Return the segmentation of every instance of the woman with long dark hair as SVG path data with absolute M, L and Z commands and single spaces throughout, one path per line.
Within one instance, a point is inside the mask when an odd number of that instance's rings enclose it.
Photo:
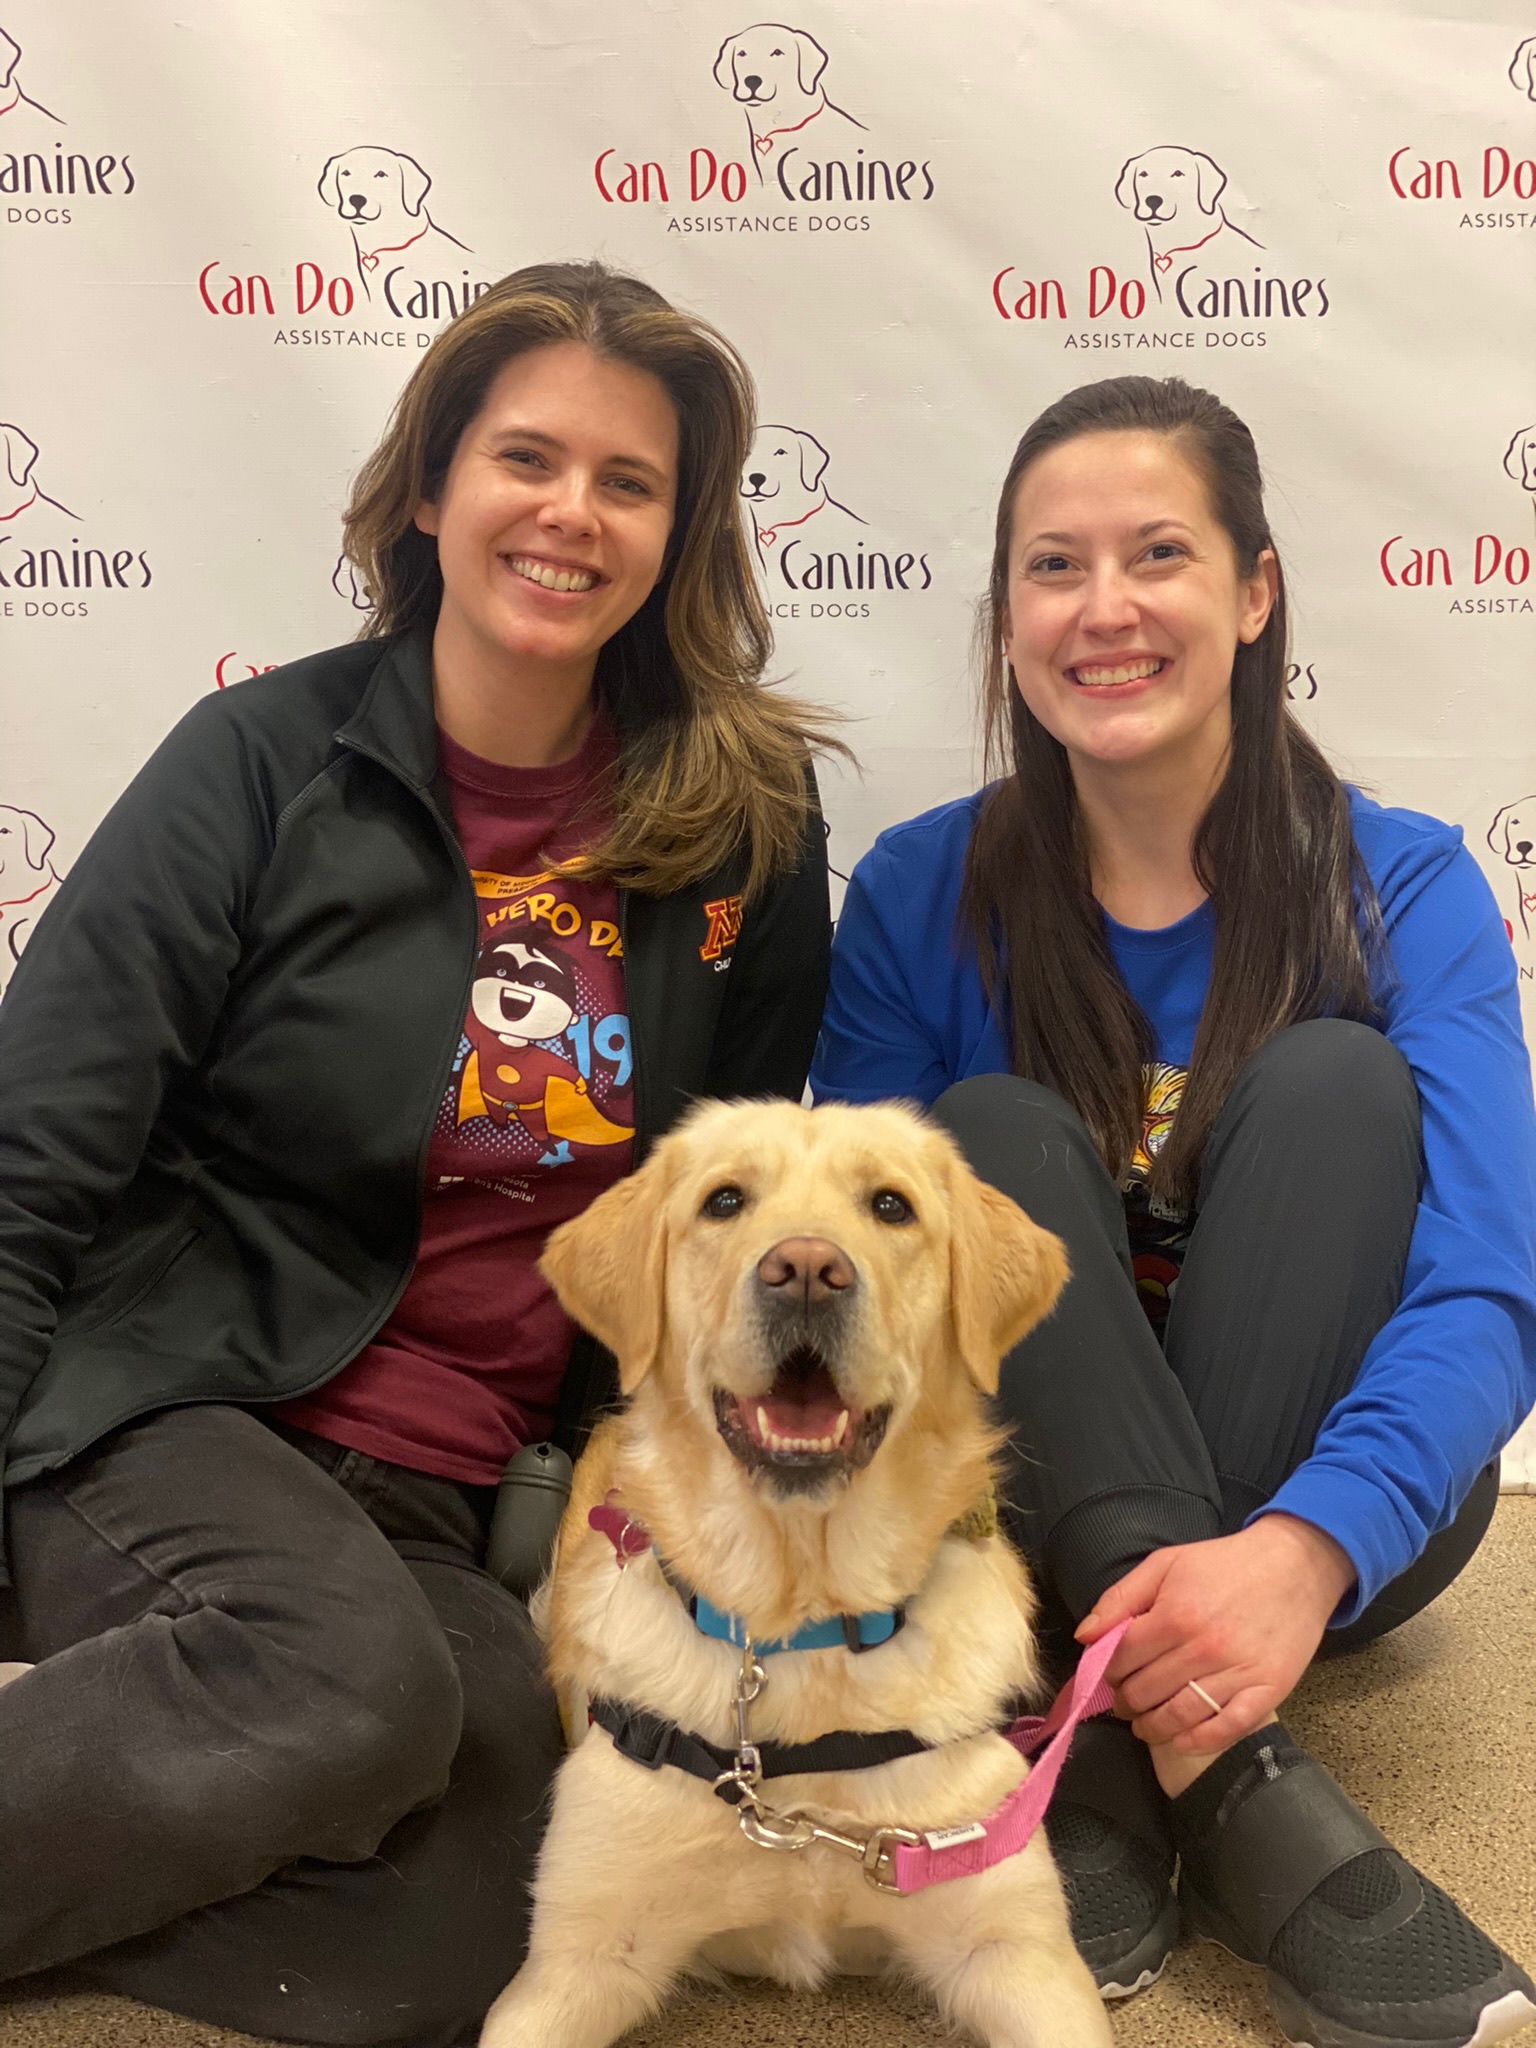
M 1496 1504 L 1499 1450 L 1536 1399 L 1536 1127 L 1511 954 L 1489 889 L 1453 827 L 1377 804 L 1341 782 L 1286 708 L 1286 597 L 1251 434 L 1225 405 L 1177 380 L 1122 378 L 1080 388 L 1046 410 L 1021 440 L 1003 486 L 980 640 L 993 780 L 982 792 L 886 832 L 854 874 L 835 940 L 832 985 L 812 1082 L 819 1098 L 915 1097 L 950 1127 L 978 1171 L 1067 1241 L 1073 1274 L 1056 1314 L 1005 1362 L 1001 1400 L 1016 1440 L 1010 1504 L 1062 1650 L 1136 1615 L 1111 1668 L 1122 1718 L 1090 1723 L 1076 1745 L 1048 1824 L 1083 1950 L 1108 1997 L 1155 1978 L 1184 1919 L 1267 1970 L 1287 2037 L 1323 2048 L 1495 2042 L 1536 2015 L 1532 1981 L 1393 1849 L 1275 1716 L 1313 1656 L 1371 1640 L 1424 1607 L 1471 1558 Z
M 769 637 L 737 497 L 754 424 L 751 379 L 729 344 L 642 283 L 595 265 L 539 265 L 502 280 L 432 343 L 355 488 L 346 548 L 375 605 L 363 638 L 205 699 L 169 735 L 96 833 L 37 929 L 0 1012 L 0 1434 L 10 1586 L 0 1591 L 0 1979 L 67 1963 L 76 1980 L 264 2037 L 435 2048 L 469 2039 L 523 1956 L 528 1879 L 562 1737 L 526 1608 L 481 1568 L 503 1467 L 552 1431 L 575 1449 L 606 1362 L 575 1335 L 536 1266 L 546 1235 L 624 1173 L 698 1095 L 801 1094 L 821 1007 L 830 939 L 824 842 L 809 754 L 824 735 L 815 713 L 762 687 Z

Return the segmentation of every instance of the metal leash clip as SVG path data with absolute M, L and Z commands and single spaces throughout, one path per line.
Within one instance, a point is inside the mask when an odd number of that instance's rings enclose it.
M 746 1840 L 763 1849 L 796 1852 L 820 1840 L 860 1861 L 866 1881 L 876 1890 L 898 1894 L 899 1888 L 887 1875 L 896 1846 L 921 1844 L 922 1835 L 898 1826 L 881 1826 L 866 1835 L 847 1834 L 818 1822 L 798 1809 L 779 1811 L 763 1800 L 760 1750 L 749 1739 L 747 1711 L 766 1683 L 766 1674 L 756 1659 L 751 1638 L 747 1636 L 734 1696 L 737 1737 L 733 1766 L 714 1780 L 714 1787 L 736 1787 L 739 1825 Z
M 747 1839 L 762 1848 L 796 1851 L 820 1841 L 860 1861 L 866 1881 L 877 1891 L 900 1895 L 900 1887 L 891 1880 L 891 1860 L 897 1846 L 918 1845 L 924 1840 L 920 1833 L 895 1825 L 878 1827 L 866 1835 L 844 1833 L 815 1820 L 797 1808 L 779 1813 L 758 1801 L 741 1812 L 739 1824 Z
M 762 1780 L 760 1751 L 750 1740 L 747 1723 L 749 1706 L 759 1695 L 766 1680 L 765 1669 L 757 1662 L 751 1636 L 744 1640 L 742 1665 L 737 1675 L 733 1702 L 736 1722 L 736 1749 L 732 1767 L 712 1780 L 712 1790 L 731 1785 L 736 1788 L 738 1805 L 743 1818 L 761 1805 L 760 1788 Z

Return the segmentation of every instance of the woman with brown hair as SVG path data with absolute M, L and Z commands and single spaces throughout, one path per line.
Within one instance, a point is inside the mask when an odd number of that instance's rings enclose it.
M 1500 1450 L 1536 1398 L 1536 1127 L 1511 956 L 1490 890 L 1453 827 L 1376 803 L 1342 784 L 1286 708 L 1286 596 L 1250 432 L 1220 401 L 1175 379 L 1122 378 L 1080 388 L 1047 409 L 1020 441 L 1002 491 L 980 635 L 994 783 L 885 834 L 855 872 L 837 932 L 828 1009 L 811 1083 L 820 1098 L 916 1097 L 951 1128 L 977 1170 L 1066 1240 L 1073 1273 L 1055 1314 L 1005 1361 L 1001 1400 L 1020 1454 L 1009 1477 L 1013 1510 L 1062 1653 L 1135 1616 L 1110 1668 L 1121 1714 L 1081 1730 L 1047 1823 L 1082 1949 L 1106 1996 L 1125 1996 L 1160 1973 L 1183 1918 L 1268 1971 L 1273 2005 L 1289 2039 L 1324 2048 L 1483 2048 L 1536 2018 L 1536 1987 L 1432 1882 L 1406 1863 L 1275 1717 L 1313 1656 L 1373 1639 L 1423 1608 L 1467 1563 L 1493 1514 Z
M 0 1415 L 9 1591 L 0 1580 L 0 1978 L 67 1964 L 75 1980 L 256 2034 L 307 2042 L 444 2047 L 467 2038 L 522 1959 L 528 1878 L 561 1733 L 523 1604 L 481 1569 L 498 1481 L 514 1452 L 554 1433 L 573 1449 L 606 1385 L 605 1360 L 568 1325 L 535 1264 L 550 1229 L 628 1171 L 694 1096 L 801 1093 L 820 1012 L 830 938 L 823 834 L 808 756 L 827 737 L 814 712 L 762 688 L 770 638 L 739 513 L 739 475 L 754 429 L 751 380 L 723 338 L 634 280 L 595 265 L 538 265 L 503 280 L 433 342 L 347 512 L 347 551 L 375 606 L 363 638 L 203 700 L 172 732 L 98 830 L 40 925 L 0 1013 Z

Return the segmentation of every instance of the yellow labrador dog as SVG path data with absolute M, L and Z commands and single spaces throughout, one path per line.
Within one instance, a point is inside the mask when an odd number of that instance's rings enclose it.
M 1063 1894 L 1042 1833 L 993 1866 L 901 1897 L 890 1886 L 895 1844 L 971 1839 L 1028 1768 L 997 1729 L 1010 1697 L 1035 1685 L 1031 1590 L 988 1505 L 996 1436 L 982 1413 L 1002 1356 L 1052 1306 L 1067 1273 L 1061 1244 L 972 1174 L 947 1136 L 899 1106 L 801 1108 L 784 1104 L 715 1104 L 697 1111 L 642 1167 L 552 1236 L 543 1265 L 566 1308 L 616 1353 L 628 1409 L 599 1427 L 581 1463 L 540 1609 L 552 1673 L 576 1746 L 561 1770 L 538 1873 L 528 1962 L 489 2013 L 481 2048 L 602 2048 L 654 2010 L 683 1971 L 719 1967 L 812 1987 L 831 1970 L 883 1955 L 930 1988 L 943 2012 L 995 2048 L 1108 2048 L 1112 2038 L 1091 1975 L 1073 1948 Z M 766 1776 L 778 1750 L 833 1734 L 855 1746 L 902 1731 L 889 1760 Z

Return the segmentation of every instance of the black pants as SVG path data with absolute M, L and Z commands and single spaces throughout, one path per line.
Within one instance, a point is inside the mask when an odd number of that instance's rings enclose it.
M 38 1667 L 0 1691 L 0 1979 L 68 1963 L 71 1979 L 245 2032 L 301 2042 L 442 2048 L 475 2038 L 483 2012 L 519 1967 L 526 1947 L 527 1887 L 563 1742 L 526 1608 L 479 1570 L 492 1494 L 375 1461 L 227 1406 L 196 1406 L 159 1413 L 119 1431 L 95 1451 L 7 1496 L 13 1595 L 0 1597 L 0 1654 Z
M 951 1087 L 934 1107 L 980 1175 L 1067 1242 L 1073 1272 L 1056 1311 L 1005 1360 L 999 1400 L 1014 1433 L 1009 1492 L 1013 1533 L 1033 1559 L 1057 1652 L 1101 1593 L 1152 1550 L 1235 1531 L 1308 1456 L 1327 1413 L 1352 1385 L 1369 1343 L 1397 1305 L 1423 1172 L 1418 1100 L 1406 1062 L 1380 1033 L 1355 1023 L 1319 1019 L 1280 1032 L 1245 1064 L 1211 1130 L 1188 1249 L 1160 1347 L 1132 1284 L 1123 1202 L 1073 1109 L 1047 1089 L 1011 1076 L 982 1076 Z M 1456 1519 L 1351 1625 L 1324 1638 L 1334 1652 L 1371 1640 L 1420 1610 L 1455 1578 L 1482 1540 L 1497 1501 L 1497 1460 L 1481 1474 Z

